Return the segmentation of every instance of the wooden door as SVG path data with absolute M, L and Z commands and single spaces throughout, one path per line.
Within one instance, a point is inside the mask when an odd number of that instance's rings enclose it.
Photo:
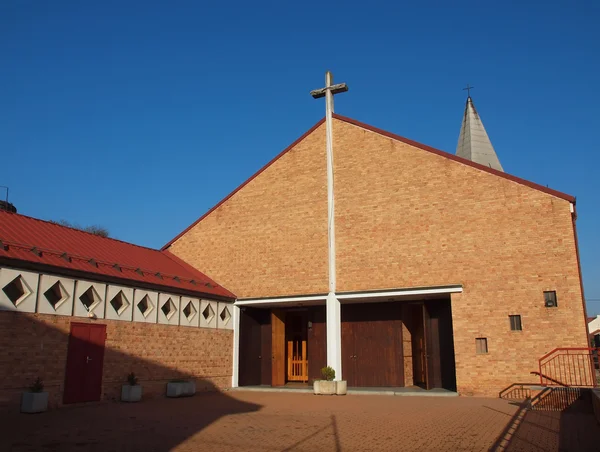
M 239 386 L 261 385 L 262 363 L 262 332 L 259 309 L 247 307 L 241 309 L 240 314 L 239 363 Z
M 426 365 L 425 340 L 423 314 L 423 308 L 421 304 L 408 305 L 406 311 L 406 315 L 404 319 L 407 323 L 407 325 L 411 332 L 412 361 L 413 367 L 413 380 L 415 385 L 426 387 Z
M 423 303 L 423 322 L 425 341 L 425 354 L 426 376 L 426 389 L 442 388 L 441 367 L 440 345 L 439 330 L 439 318 L 432 316 L 427 303 Z
M 342 306 L 342 367 L 343 377 L 351 387 L 391 387 L 404 386 L 404 366 L 402 336 L 402 317 L 401 308 L 395 303 L 368 303 Z
M 443 388 L 456 391 L 456 383 L 455 360 L 454 354 L 452 316 L 450 300 L 429 300 L 425 302 L 425 310 L 427 314 L 427 324 L 426 339 L 427 347 L 428 387 L 433 388 Z
M 358 320 L 356 315 L 357 311 L 354 307 L 354 305 L 341 305 L 341 328 L 342 346 L 341 350 L 342 358 L 342 379 L 346 380 L 349 387 L 357 387 L 356 361 L 354 357 L 355 353 L 355 345 L 356 329 L 355 324 Z
M 271 315 L 268 310 L 264 310 L 262 318 L 261 329 L 261 385 L 272 385 L 272 344 Z
M 307 352 L 310 359 L 308 367 L 309 381 L 321 379 L 321 369 L 327 365 L 327 354 L 326 311 L 325 306 L 315 306 L 308 309 L 310 324 L 307 335 L 308 337 Z
M 106 325 L 94 324 L 72 323 L 69 339 L 64 394 L 64 404 L 94 401 L 99 401 L 101 396 L 103 362 L 106 334 Z
M 271 312 L 271 333 L 272 341 L 271 345 L 272 353 L 272 386 L 281 386 L 285 385 L 285 312 L 279 309 L 273 309 Z

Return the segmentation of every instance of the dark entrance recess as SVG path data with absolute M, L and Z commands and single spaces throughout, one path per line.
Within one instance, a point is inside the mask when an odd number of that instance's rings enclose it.
M 249 307 L 242 307 L 240 319 L 240 342 L 239 349 L 240 353 L 239 370 L 239 386 L 265 385 L 271 385 L 272 370 L 271 369 L 271 311 L 266 309 L 260 309 Z
M 308 333 L 308 312 L 306 308 L 302 308 L 297 310 L 291 309 L 286 312 L 285 327 L 285 360 L 287 364 L 286 369 L 286 382 L 297 382 L 304 383 L 308 382 L 308 355 L 307 351 Z
M 449 299 L 431 300 L 420 303 L 411 303 L 404 308 L 404 319 L 412 337 L 412 348 L 413 378 L 416 385 L 421 386 L 427 389 L 440 388 L 456 391 L 456 383 L 451 306 Z
M 64 404 L 82 402 L 99 401 L 101 394 L 104 352 L 106 335 L 106 325 L 78 323 L 72 323 L 69 339 L 66 371 L 64 397 Z
M 342 324 L 342 367 L 343 377 L 350 387 L 397 387 L 404 386 L 404 368 L 402 334 L 402 310 L 399 303 L 387 302 L 381 303 L 346 304 L 341 306 Z
M 280 386 L 288 382 L 288 341 L 305 338 L 306 342 L 308 365 L 308 382 L 321 378 L 320 369 L 326 366 L 326 341 L 325 306 L 313 306 L 300 309 L 296 308 L 288 309 L 269 309 L 246 307 L 241 308 L 240 327 L 239 364 L 239 386 L 267 385 Z
M 432 300 L 424 302 L 424 312 L 425 328 L 427 333 L 426 340 L 428 359 L 428 368 L 432 369 L 428 387 L 433 388 L 441 388 L 456 391 L 456 374 L 451 305 L 449 300 Z

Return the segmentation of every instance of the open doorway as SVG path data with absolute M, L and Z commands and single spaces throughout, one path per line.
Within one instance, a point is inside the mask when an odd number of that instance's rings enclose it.
M 326 354 L 326 313 L 325 306 L 311 306 L 299 308 L 268 308 L 246 306 L 240 310 L 239 358 L 239 386 L 267 385 L 279 386 L 300 384 L 304 385 L 321 378 L 320 369 L 327 365 Z
M 308 373 L 309 358 L 308 355 L 308 310 L 290 310 L 286 312 L 285 331 L 285 341 L 286 345 L 285 349 L 286 373 L 286 383 L 308 383 L 309 378 Z
M 409 304 L 404 320 L 411 334 L 413 377 L 414 384 L 426 389 L 442 388 L 456 392 L 456 375 L 451 306 L 449 299 L 438 299 Z

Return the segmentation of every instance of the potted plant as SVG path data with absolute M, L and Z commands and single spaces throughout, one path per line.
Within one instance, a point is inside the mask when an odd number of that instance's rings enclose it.
M 322 380 L 316 380 L 314 383 L 314 393 L 318 395 L 332 395 L 336 394 L 336 382 L 334 381 L 335 377 L 335 370 L 329 366 L 328 366 L 321 369 L 321 373 L 323 378 Z
M 121 396 L 121 400 L 125 402 L 137 402 L 141 400 L 142 394 L 142 387 L 138 383 L 138 379 L 133 372 L 127 375 L 127 380 L 128 384 L 122 386 Z
M 172 380 L 167 383 L 167 397 L 177 397 L 190 396 L 194 395 L 196 391 L 195 382 L 190 380 L 180 380 Z
M 28 392 L 24 392 L 22 396 L 21 412 L 26 413 L 38 413 L 46 411 L 48 406 L 48 392 L 43 392 L 44 386 L 43 381 L 38 377 L 30 387 Z
M 313 383 L 314 394 L 321 395 L 346 395 L 347 391 L 347 382 L 344 380 L 333 381 L 335 380 L 335 370 L 329 366 L 328 366 L 321 369 L 323 380 L 315 380 Z

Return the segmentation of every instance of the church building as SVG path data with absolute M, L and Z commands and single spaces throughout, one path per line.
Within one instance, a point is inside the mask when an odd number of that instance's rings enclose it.
M 331 172 L 328 178 L 327 120 L 319 121 L 291 145 L 163 248 L 223 284 L 236 295 L 235 309 L 233 386 L 284 385 L 290 382 L 309 382 L 320 377 L 320 369 L 329 364 L 350 387 L 403 387 L 444 388 L 465 395 L 495 395 L 515 382 L 538 382 L 539 358 L 558 347 L 587 347 L 587 331 L 575 225 L 575 197 L 505 173 L 470 96 L 465 107 L 456 156 L 331 112 Z
M 44 380 L 54 405 L 116 399 L 127 374 L 134 371 L 144 388 L 144 396 L 164 394 L 164 384 L 173 379 L 192 379 L 200 389 L 308 384 L 321 377 L 321 368 L 330 365 L 349 388 L 402 388 L 444 389 L 463 395 L 495 396 L 514 383 L 540 381 L 540 358 L 562 347 L 589 347 L 577 241 L 575 197 L 505 173 L 469 94 L 455 154 L 447 153 L 333 112 L 333 95 L 347 90 L 345 84 L 333 85 L 329 73 L 326 88 L 312 92 L 314 98 L 326 97 L 326 116 L 255 174 L 158 251 L 47 222 L 0 209 L 0 399 L 0 407 L 17 403 L 22 390 L 38 376 Z M 591 371 L 583 361 L 578 372 Z

